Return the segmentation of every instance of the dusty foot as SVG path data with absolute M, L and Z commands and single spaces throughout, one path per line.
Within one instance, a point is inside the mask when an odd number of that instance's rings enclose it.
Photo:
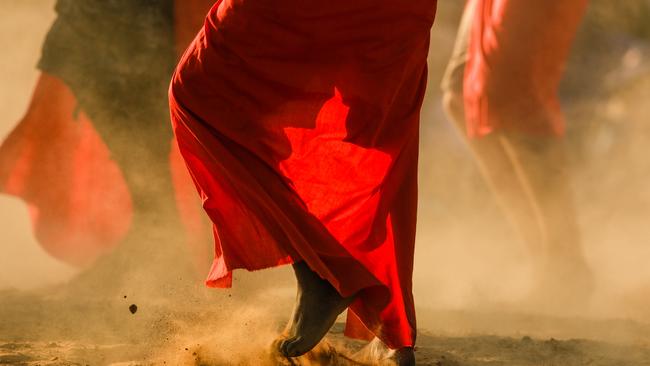
M 397 350 L 389 349 L 382 341 L 376 338 L 356 354 L 352 358 L 364 364 L 384 366 L 415 366 L 415 358 L 414 349 L 411 347 L 407 347 Z
M 392 358 L 396 365 L 401 366 L 416 366 L 414 349 L 411 347 L 405 347 L 394 351 Z
M 329 282 L 321 278 L 303 262 L 292 265 L 297 278 L 298 288 L 296 303 L 291 320 L 287 327 L 285 338 L 277 341 L 279 352 L 286 357 L 297 357 L 309 351 L 319 343 L 334 323 L 339 314 L 349 306 L 354 297 L 343 298 Z

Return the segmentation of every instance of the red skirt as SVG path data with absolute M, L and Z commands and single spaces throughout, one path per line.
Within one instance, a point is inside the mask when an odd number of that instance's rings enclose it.
M 476 0 L 477 4 L 471 31 L 464 85 L 465 111 L 469 136 L 483 136 L 495 130 L 509 131 L 542 136 L 558 136 L 564 133 L 565 123 L 558 99 L 558 90 L 572 42 L 589 0 L 552 1 L 522 0 Z
M 419 115 L 425 88 L 429 33 L 435 16 L 436 0 L 417 0 L 406 2 L 358 0 L 303 3 L 296 0 L 224 0 L 212 7 L 204 27 L 184 55 L 173 78 L 169 96 L 175 136 L 215 230 L 216 256 L 206 284 L 215 287 L 229 287 L 233 269 L 257 270 L 303 260 L 323 278 L 329 281 L 344 296 L 359 294 L 348 315 L 347 335 L 366 338 L 376 334 L 391 348 L 414 345 L 416 330 L 412 278 L 417 199 L 417 170 Z

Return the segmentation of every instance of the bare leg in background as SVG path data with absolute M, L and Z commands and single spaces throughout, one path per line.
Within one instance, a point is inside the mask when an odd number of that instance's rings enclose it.
M 553 307 L 581 307 L 588 299 L 593 290 L 593 276 L 584 257 L 577 223 L 567 159 L 567 149 L 563 138 L 539 137 L 497 132 L 481 138 L 467 140 L 481 172 L 510 223 L 528 247 L 533 258 L 535 286 L 531 301 Z M 447 91 L 444 97 L 446 112 L 465 136 L 465 124 L 462 95 Z

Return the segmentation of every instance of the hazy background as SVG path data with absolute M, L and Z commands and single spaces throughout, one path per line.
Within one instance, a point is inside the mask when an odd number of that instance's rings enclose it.
M 586 255 L 596 277 L 596 292 L 592 304 L 580 314 L 650 321 L 650 213 L 650 140 L 649 122 L 650 80 L 647 25 L 650 18 L 634 6 L 648 2 L 630 0 L 629 5 L 618 5 L 617 13 L 607 8 L 607 0 L 595 1 L 579 37 L 562 95 L 568 117 L 576 200 Z M 440 4 L 438 20 L 432 31 L 429 88 L 422 115 L 422 147 L 420 175 L 421 198 L 414 281 L 416 301 L 420 308 L 441 309 L 515 309 L 531 286 L 531 260 L 527 248 L 519 242 L 501 214 L 462 141 L 442 113 L 438 85 L 454 41 L 457 20 L 462 9 L 461 1 L 443 0 Z M 0 0 L 0 71 L 0 139 L 7 135 L 25 111 L 37 77 L 36 64 L 43 38 L 54 17 L 53 0 Z M 62 282 L 71 277 L 75 270 L 49 257 L 33 239 L 25 205 L 9 196 L 0 196 L 0 288 L 34 288 Z

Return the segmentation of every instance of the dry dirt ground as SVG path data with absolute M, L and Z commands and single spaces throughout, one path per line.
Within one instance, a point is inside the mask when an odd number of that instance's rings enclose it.
M 283 311 L 289 300 L 275 301 L 272 295 L 261 295 L 244 303 L 229 294 L 188 299 L 182 302 L 152 301 L 121 297 L 117 299 L 67 299 L 56 295 L 56 291 L 43 294 L 5 290 L 0 293 L 0 365 L 291 365 L 285 360 L 274 358 L 268 351 L 268 346 L 281 328 Z M 417 352 L 418 364 L 442 366 L 556 365 L 561 366 L 585 365 L 596 366 L 637 366 L 650 365 L 650 325 L 628 321 L 560 318 L 510 313 L 495 313 L 420 310 L 420 320 L 428 329 L 420 329 Z M 368 365 L 354 360 L 364 343 L 348 340 L 342 336 L 342 327 L 340 323 L 335 326 L 319 349 L 311 354 L 294 361 L 294 365 Z M 252 308 L 250 304 L 266 304 L 266 309 Z

